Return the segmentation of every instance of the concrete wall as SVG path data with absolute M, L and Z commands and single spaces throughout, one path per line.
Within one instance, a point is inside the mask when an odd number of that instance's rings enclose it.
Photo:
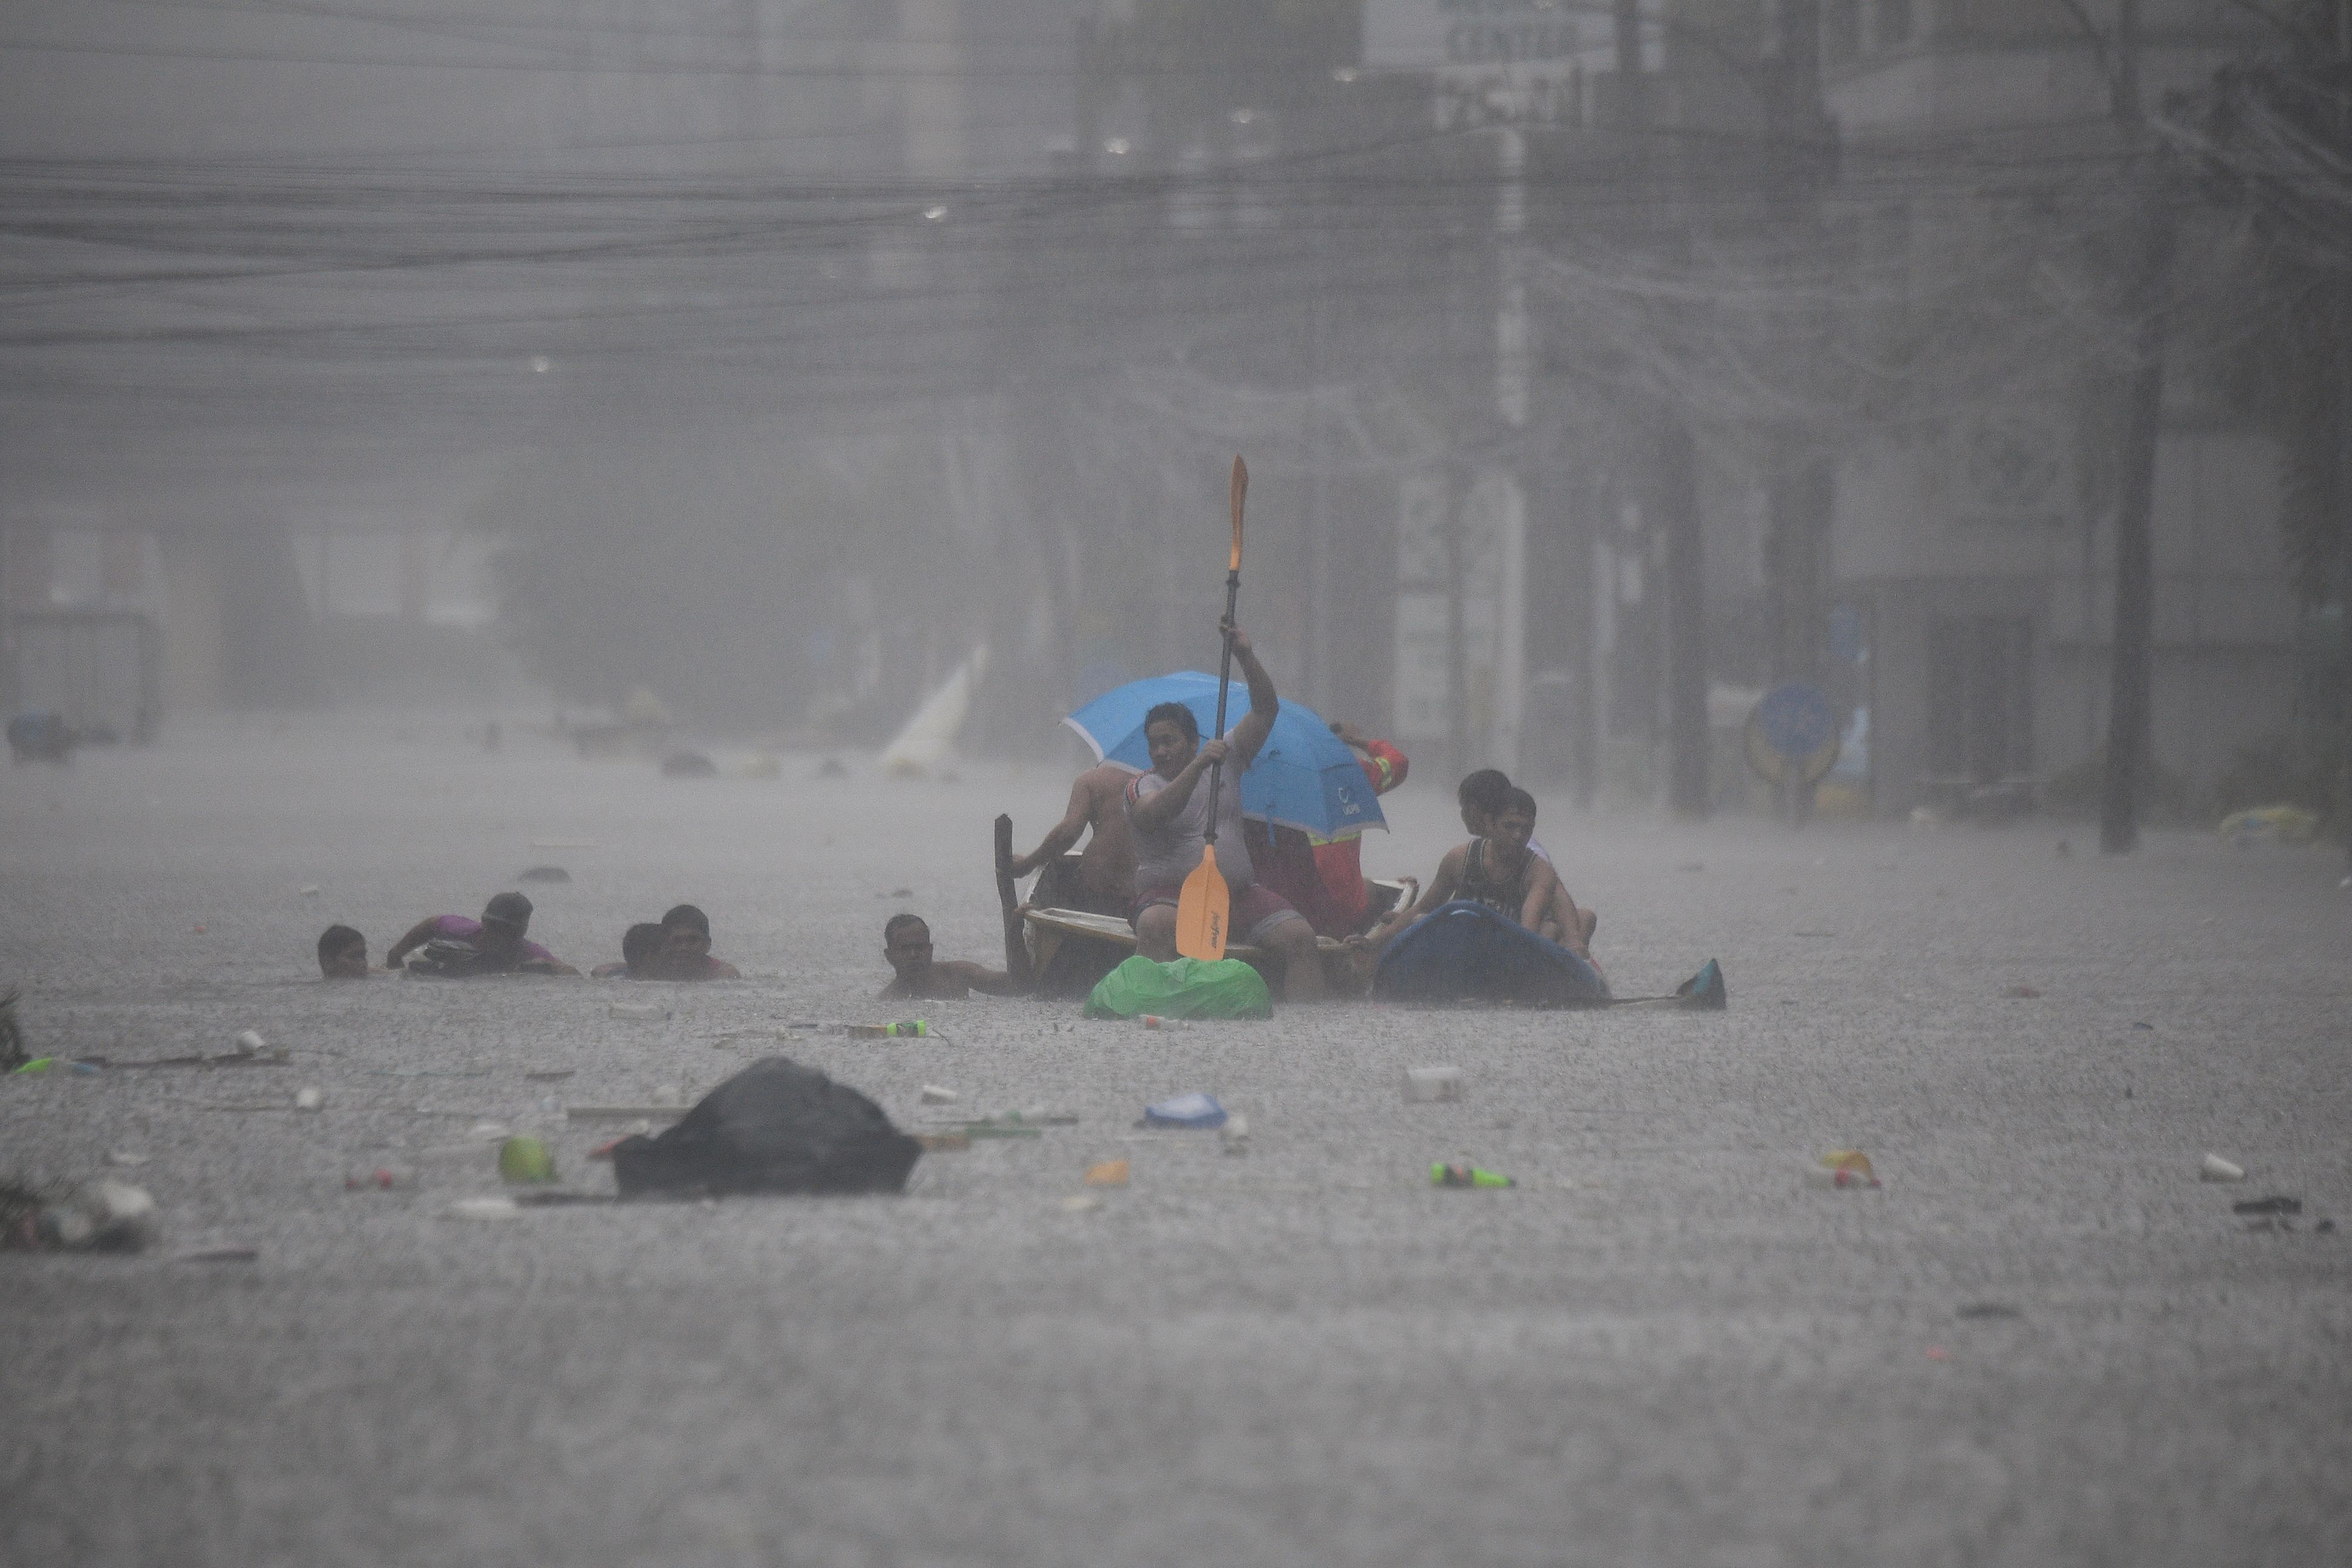
M 163 539 L 162 682 L 165 714 L 217 710 L 226 704 L 227 689 L 220 555 L 212 534 L 166 534 Z
M 2033 632 L 2035 773 L 2045 777 L 2085 760 L 2104 737 L 2114 605 L 2112 524 L 2084 520 L 2064 484 L 2065 508 L 2048 521 L 2005 522 L 1974 510 L 1949 451 L 1883 448 L 1859 454 L 1842 469 L 1833 525 L 1832 568 L 1839 595 L 1873 612 L 1873 766 L 1876 808 L 1898 815 L 1916 804 L 1927 749 L 1927 628 L 1940 616 L 2000 616 L 2028 618 Z M 2265 437 L 2194 425 L 2168 430 L 2159 451 L 2155 502 L 2157 566 L 2154 752 L 2159 763 L 2207 788 L 2238 747 L 2286 727 L 2292 697 L 2294 607 L 2277 538 L 2277 451 Z

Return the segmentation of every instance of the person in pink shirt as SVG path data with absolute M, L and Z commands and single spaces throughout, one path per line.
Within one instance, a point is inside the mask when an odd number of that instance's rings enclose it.
M 575 975 L 578 972 L 525 936 L 534 906 L 520 892 L 508 891 L 492 897 L 479 920 L 451 914 L 430 917 L 415 924 L 385 952 L 385 968 L 399 969 L 409 953 L 420 948 L 437 948 L 466 956 L 466 963 L 432 966 L 436 973 L 527 973 Z

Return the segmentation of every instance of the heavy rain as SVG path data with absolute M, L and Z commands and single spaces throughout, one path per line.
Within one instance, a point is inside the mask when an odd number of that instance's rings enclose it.
M 2316 0 L 13 0 L 0 25 L 0 1559 L 11 1563 L 2322 1563 L 2349 1538 L 2352 873 L 2352 4 Z

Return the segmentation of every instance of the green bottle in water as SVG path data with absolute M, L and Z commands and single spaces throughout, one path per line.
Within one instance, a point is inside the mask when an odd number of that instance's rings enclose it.
M 1444 1187 L 1508 1188 L 1515 1186 L 1515 1181 L 1507 1175 L 1488 1171 L 1470 1163 L 1451 1163 L 1437 1162 L 1431 1166 L 1432 1185 Z

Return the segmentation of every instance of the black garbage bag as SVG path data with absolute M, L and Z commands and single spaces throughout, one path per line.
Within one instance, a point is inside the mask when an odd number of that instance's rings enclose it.
M 863 1094 L 782 1057 L 753 1063 L 710 1091 L 678 1121 L 656 1137 L 630 1136 L 612 1149 L 621 1197 L 695 1197 L 755 1193 L 829 1194 L 900 1191 L 922 1149 L 916 1140 L 895 1128 L 880 1107 Z

